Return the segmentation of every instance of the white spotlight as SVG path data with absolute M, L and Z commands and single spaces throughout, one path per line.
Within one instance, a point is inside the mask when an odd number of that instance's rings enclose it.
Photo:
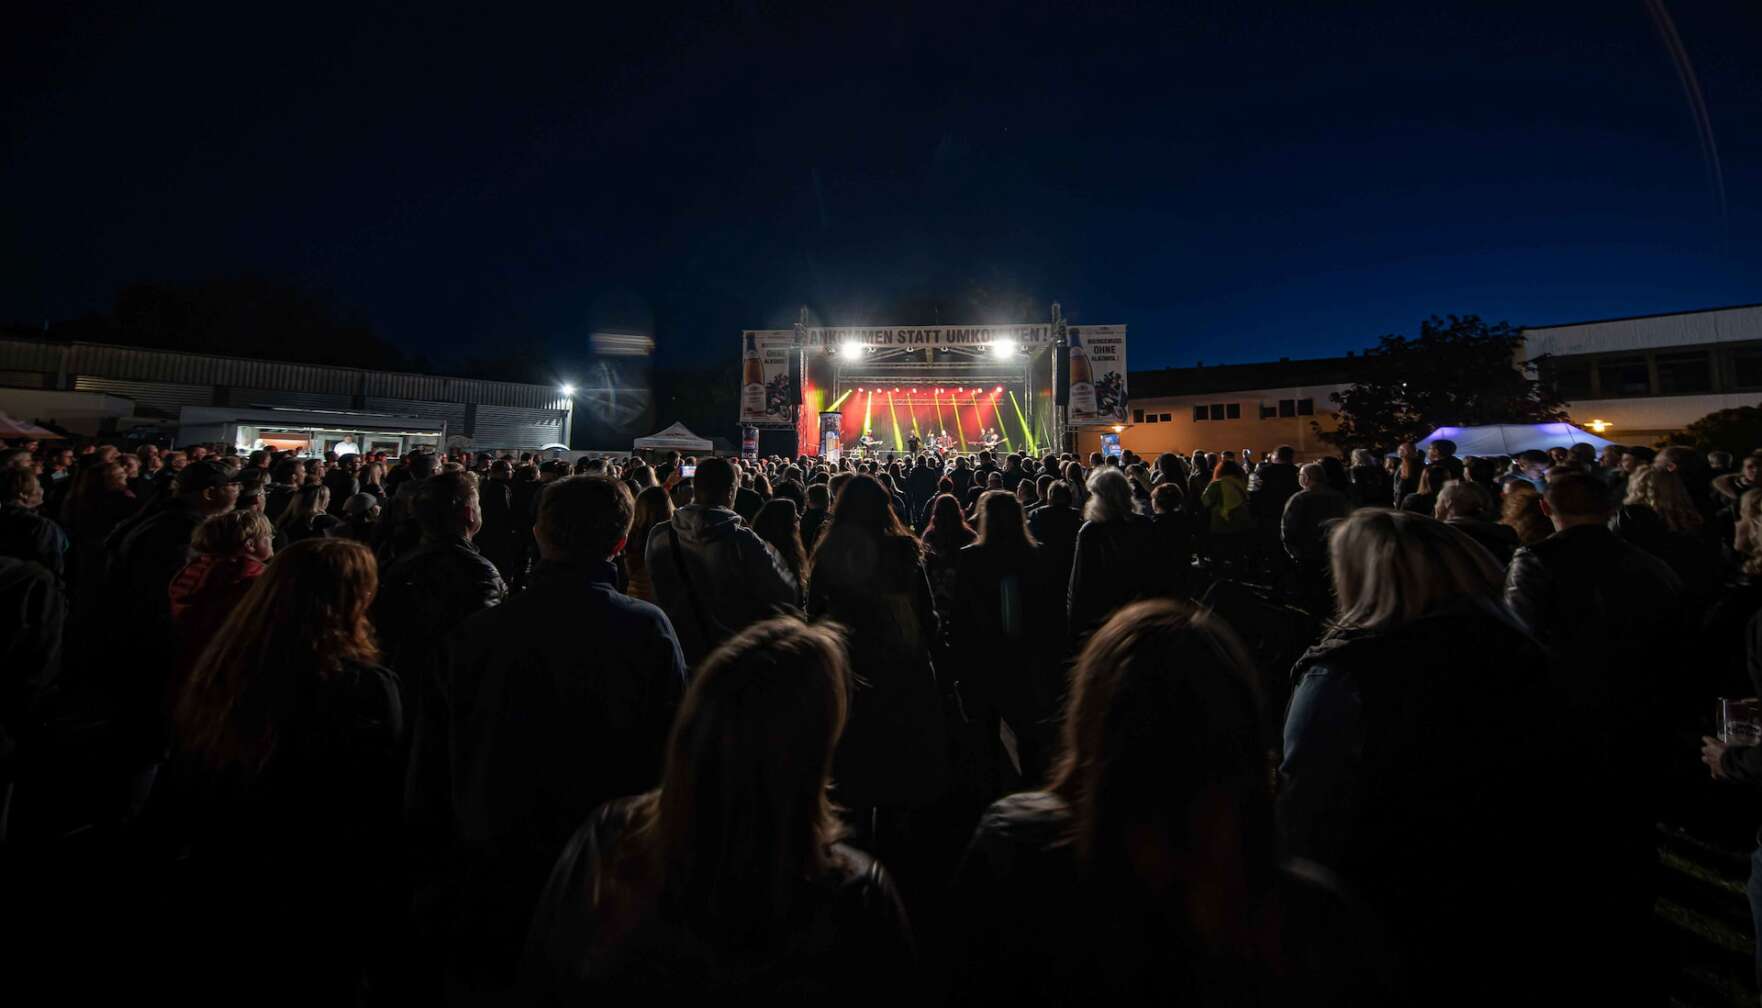
M 853 361 L 862 358 L 864 349 L 862 345 L 854 341 L 843 343 L 840 347 L 839 351 L 841 356 L 846 360 Z
M 571 384 L 565 384 L 561 386 L 560 391 L 563 397 L 568 398 L 573 397 L 576 391 L 576 387 Z
M 999 358 L 1008 358 L 1014 356 L 1017 352 L 1018 346 L 1016 340 L 1010 337 L 1002 337 L 993 342 L 993 354 Z

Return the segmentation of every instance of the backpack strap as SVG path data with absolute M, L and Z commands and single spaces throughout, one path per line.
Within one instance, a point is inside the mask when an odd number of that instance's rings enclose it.
M 666 526 L 673 560 L 678 575 L 685 590 L 704 645 L 706 652 L 715 644 L 720 642 L 724 635 L 719 633 L 712 636 L 711 630 L 714 626 L 719 632 L 720 626 L 709 619 L 689 574 L 683 558 L 683 551 L 674 526 L 670 520 Z

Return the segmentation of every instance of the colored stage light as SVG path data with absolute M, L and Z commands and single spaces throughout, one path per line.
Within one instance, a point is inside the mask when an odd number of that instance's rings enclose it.
M 1001 386 L 994 387 L 993 394 L 996 395 L 1000 395 L 1003 390 Z

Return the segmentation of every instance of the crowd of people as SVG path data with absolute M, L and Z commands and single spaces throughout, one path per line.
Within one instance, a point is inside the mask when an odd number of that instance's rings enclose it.
M 1482 1003 L 1518 999 L 1663 1003 L 1655 824 L 1762 778 L 1762 747 L 1727 745 L 1706 724 L 1714 698 L 1762 693 L 1762 456 L 1585 446 L 1472 459 L 1441 441 L 1302 461 L 1291 447 L 1160 456 L 928 452 L 890 461 L 471 454 L 303 458 L 270 451 L 22 444 L 0 453 L 0 858 L 24 921 L 79 914 L 83 955 L 121 969 L 129 985 L 203 1000 L 486 1004 L 746 994 L 772 1001 L 1058 1004 L 1157 999 L 1209 1005 Z M 28 941 L 50 971 L 58 942 Z M 1762 920 L 1762 849 L 1750 892 Z

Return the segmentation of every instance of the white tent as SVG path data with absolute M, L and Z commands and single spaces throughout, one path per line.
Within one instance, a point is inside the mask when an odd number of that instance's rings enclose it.
M 653 450 L 709 453 L 714 449 L 710 440 L 700 437 L 692 432 L 681 423 L 677 422 L 654 434 L 633 440 L 635 451 Z
M 1439 427 L 1416 445 L 1422 452 L 1435 440 L 1443 439 L 1456 442 L 1456 456 L 1511 456 L 1526 450 L 1547 450 L 1554 447 L 1567 447 L 1579 443 L 1591 444 L 1599 449 L 1614 443 L 1566 423 L 1553 423 L 1467 427 Z

